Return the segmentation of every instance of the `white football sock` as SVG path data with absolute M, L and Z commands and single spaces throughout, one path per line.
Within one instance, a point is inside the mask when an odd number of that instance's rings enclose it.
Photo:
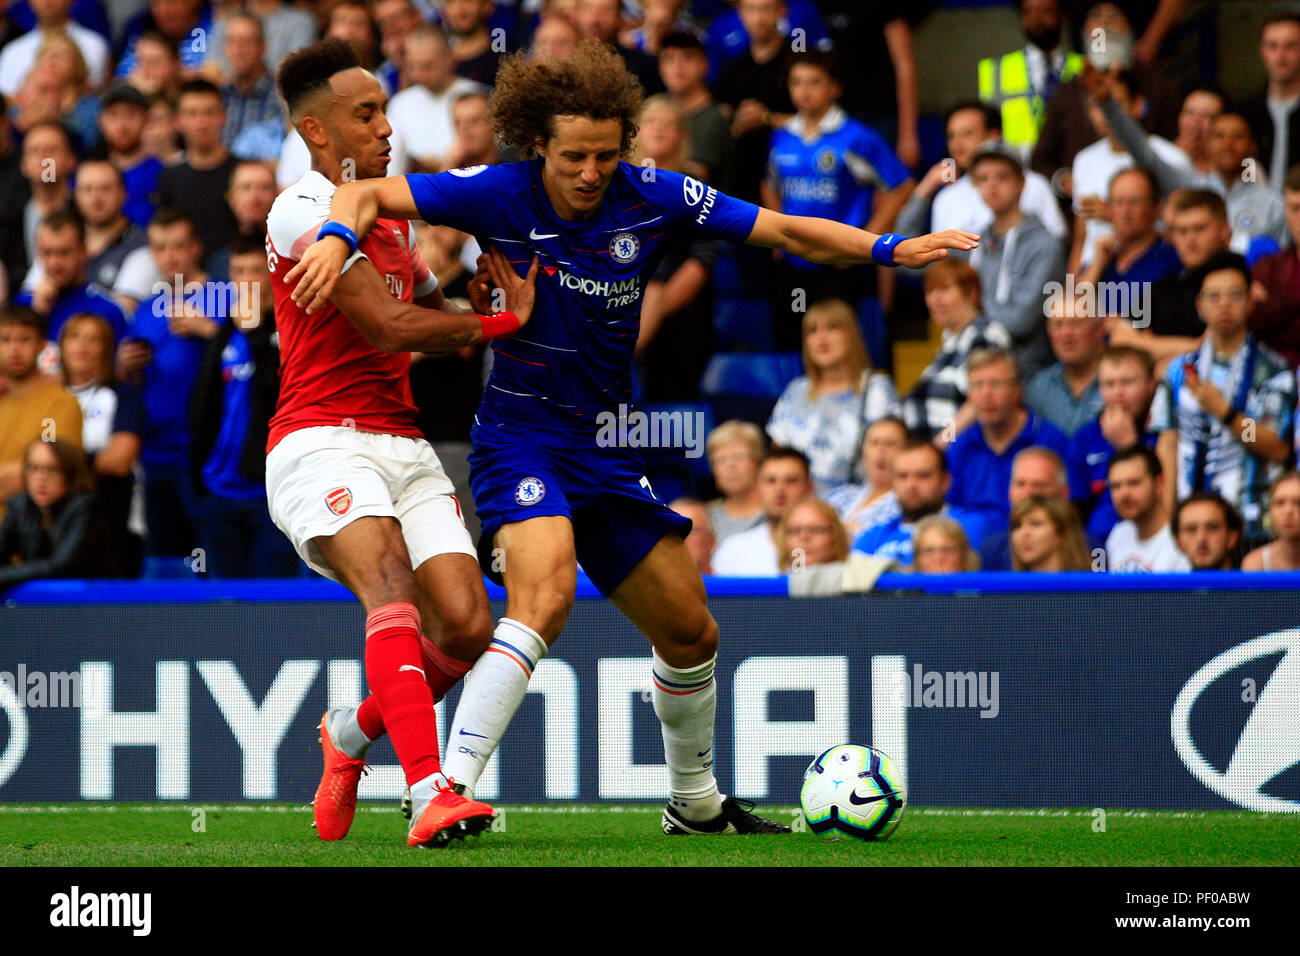
M 352 759 L 361 759 L 373 742 L 362 730 L 357 719 L 357 708 L 337 708 L 329 711 L 328 724 L 331 738 L 338 749 Z
M 525 696 L 532 671 L 546 655 L 548 648 L 543 639 L 528 626 L 507 618 L 501 618 L 495 630 L 492 641 L 466 676 L 448 737 L 442 769 L 455 783 L 466 787 L 466 796 L 472 798 L 474 786 Z
M 655 711 L 661 722 L 671 790 L 670 804 L 689 820 L 701 821 L 713 819 L 722 812 L 722 802 L 713 773 L 713 742 L 716 701 L 716 684 L 713 678 L 716 657 L 700 665 L 685 669 L 671 668 L 655 652 L 652 665 L 654 676 L 653 699 Z

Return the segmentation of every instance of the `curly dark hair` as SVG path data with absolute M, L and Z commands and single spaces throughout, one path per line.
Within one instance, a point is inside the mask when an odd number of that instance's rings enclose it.
M 585 40 L 566 58 L 548 57 L 529 58 L 521 51 L 502 61 L 490 101 L 489 118 L 497 139 L 528 156 L 535 155 L 537 141 L 546 142 L 555 134 L 554 121 L 555 116 L 584 116 L 594 121 L 616 119 L 622 123 L 621 153 L 628 154 L 638 130 L 636 122 L 645 94 L 640 82 L 628 72 L 621 57 L 608 45 L 596 40 Z

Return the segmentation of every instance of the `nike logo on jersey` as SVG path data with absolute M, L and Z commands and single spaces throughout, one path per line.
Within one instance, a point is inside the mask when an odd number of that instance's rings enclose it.
M 538 240 L 550 238 L 557 238 L 559 234 L 538 234 L 534 228 L 530 230 L 529 238 L 533 240 Z
M 408 664 L 404 664 L 399 667 L 399 673 L 405 671 L 411 671 L 419 673 L 422 677 L 425 676 L 425 672 L 421 668 Z
M 1088 465 L 1096 465 L 1104 462 L 1107 458 L 1107 452 L 1099 452 L 1086 455 L 1086 461 Z
M 487 739 L 486 735 L 482 735 L 474 733 L 469 732 L 463 729 L 459 729 L 459 735 L 478 737 L 483 739 Z

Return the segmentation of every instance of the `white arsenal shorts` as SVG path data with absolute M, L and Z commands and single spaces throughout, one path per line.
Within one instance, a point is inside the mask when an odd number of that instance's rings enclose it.
M 301 557 L 318 573 L 338 581 L 312 539 L 334 535 L 355 519 L 368 516 L 391 517 L 399 520 L 413 570 L 431 557 L 446 553 L 476 554 L 451 483 L 432 448 L 425 440 L 363 431 L 340 426 L 321 426 L 299 429 L 284 437 L 267 455 L 266 484 L 270 516 L 288 537 Z

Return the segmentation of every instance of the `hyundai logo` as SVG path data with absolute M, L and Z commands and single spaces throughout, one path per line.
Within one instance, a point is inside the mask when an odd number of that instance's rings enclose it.
M 702 182 L 688 176 L 683 179 L 683 188 L 684 198 L 687 204 L 691 206 L 698 205 L 704 196 L 706 188 Z
M 1290 629 L 1251 639 L 1218 655 L 1193 674 L 1177 696 L 1171 714 L 1171 737 L 1176 751 L 1193 776 L 1216 793 L 1246 809 L 1268 812 L 1298 812 L 1300 803 L 1260 792 L 1265 784 L 1300 761 L 1300 629 Z M 1258 696 L 1223 772 L 1209 763 L 1191 738 L 1190 714 L 1198 698 L 1215 682 L 1234 669 L 1259 658 L 1284 653 Z

